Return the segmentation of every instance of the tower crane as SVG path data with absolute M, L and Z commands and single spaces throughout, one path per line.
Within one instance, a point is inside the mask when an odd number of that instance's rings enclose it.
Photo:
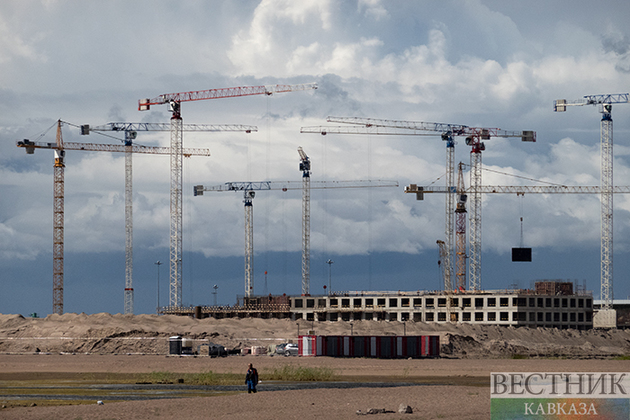
M 466 288 L 466 261 L 467 257 L 466 248 L 466 207 L 467 195 L 465 192 L 465 187 L 463 173 L 463 164 L 460 162 L 458 169 L 457 194 L 458 201 L 455 211 L 455 224 L 456 246 L 456 269 L 457 289 L 462 290 Z
M 447 187 L 452 191 L 447 195 L 446 212 L 445 244 L 450 256 L 447 260 L 449 265 L 445 270 L 450 270 L 448 280 L 452 279 L 452 251 L 454 198 L 450 195 L 454 192 L 453 184 L 454 174 L 454 144 L 453 137 L 460 136 L 466 136 L 466 145 L 471 146 L 471 186 L 481 185 L 481 152 L 486 149 L 483 140 L 488 140 L 493 137 L 519 138 L 523 141 L 530 142 L 536 142 L 536 133 L 532 131 L 507 131 L 496 128 L 483 128 L 441 123 L 406 121 L 353 117 L 328 117 L 326 121 L 347 123 L 355 126 L 349 128 L 344 126 L 328 127 L 305 127 L 301 128 L 301 133 L 319 133 L 324 135 L 328 133 L 345 134 L 409 135 L 440 135 L 442 139 L 447 141 Z M 470 277 L 472 290 L 478 290 L 481 285 L 481 199 L 479 195 L 473 192 L 471 196 L 470 223 L 471 236 L 470 257 Z
M 297 149 L 300 157 L 300 163 L 299 168 L 302 173 L 302 295 L 310 295 L 310 174 L 311 166 L 309 158 L 300 145 Z
M 56 124 L 57 128 L 56 139 L 55 143 L 47 142 L 38 142 L 25 139 L 16 143 L 17 147 L 25 148 L 27 154 L 33 154 L 36 149 L 54 149 L 53 216 L 53 313 L 63 315 L 64 262 L 64 190 L 65 150 L 97 151 L 154 154 L 171 154 L 170 148 L 164 147 L 150 147 L 134 145 L 119 145 L 71 142 L 63 142 L 61 124 L 75 125 L 58 120 Z M 189 156 L 211 156 L 208 149 L 189 149 L 182 150 L 183 154 Z M 131 294 L 133 297 L 133 289 Z
M 453 186 L 454 160 L 454 148 L 455 144 L 452 133 L 461 131 L 465 126 L 452 124 L 425 122 L 414 122 L 411 126 L 409 121 L 402 121 L 355 117 L 340 117 L 328 116 L 327 122 L 351 124 L 349 126 L 323 127 L 305 127 L 301 128 L 301 133 L 318 133 L 325 135 L 329 133 L 340 134 L 400 135 L 407 136 L 440 136 L 442 140 L 446 142 L 446 185 Z M 445 286 L 447 290 L 451 289 L 451 283 L 453 275 L 452 253 L 453 221 L 454 202 L 453 195 L 446 195 L 445 239 L 440 246 L 441 251 L 445 256 L 441 258 L 441 269 L 444 274 Z
M 182 303 L 181 296 L 182 286 L 181 282 L 182 266 L 182 155 L 181 151 L 183 143 L 181 108 L 181 102 L 259 95 L 271 95 L 275 93 L 291 92 L 318 88 L 315 83 L 310 84 L 257 86 L 251 86 L 215 89 L 166 94 L 160 95 L 152 99 L 148 98 L 139 100 L 138 110 L 143 111 L 148 111 L 152 105 L 168 104 L 169 110 L 172 114 L 171 121 L 171 148 L 172 152 L 170 158 L 171 181 L 170 194 L 170 256 L 169 261 L 170 273 L 169 300 L 170 306 L 181 307 Z
M 458 201 L 455 211 L 455 232 L 456 240 L 455 253 L 456 281 L 455 288 L 463 291 L 466 287 L 466 261 L 467 257 L 466 250 L 466 207 L 467 195 L 465 189 L 463 176 L 462 163 L 459 164 L 457 187 L 456 192 Z M 444 241 L 436 240 L 439 247 L 440 263 L 450 256 L 448 256 L 447 249 Z M 452 290 L 453 283 L 447 277 L 441 263 L 444 290 Z M 418 196 L 422 197 L 423 187 L 418 188 L 417 184 L 412 184 L 405 188 L 405 192 L 415 192 Z M 441 187 L 440 192 L 445 192 L 448 196 L 452 195 L 452 188 L 446 187 Z
M 616 325 L 616 314 L 612 308 L 613 290 L 613 199 L 612 191 L 613 185 L 613 133 L 612 104 L 629 103 L 630 93 L 618 94 L 588 95 L 579 100 L 569 101 L 563 99 L 554 101 L 554 111 L 563 112 L 570 106 L 599 105 L 599 111 L 602 115 L 600 126 L 600 149 L 600 175 L 601 227 L 601 289 L 602 309 L 596 316 L 594 323 L 605 326 Z
M 245 296 L 250 297 L 253 290 L 253 200 L 255 196 L 255 191 L 276 190 L 286 191 L 304 189 L 303 182 L 293 181 L 264 181 L 260 182 L 230 182 L 214 186 L 206 187 L 202 185 L 195 186 L 193 192 L 195 196 L 200 196 L 207 192 L 244 191 L 245 217 Z M 355 188 L 378 187 L 399 187 L 398 181 L 364 180 L 357 181 L 313 181 L 308 188 L 319 189 Z M 302 236 L 303 248 L 310 249 L 310 230 Z M 303 294 L 307 295 L 309 289 L 306 283 L 306 290 L 303 283 L 302 288 Z M 303 273 L 303 278 L 310 279 L 310 273 Z M 305 206 L 303 194 L 303 208 Z
M 474 192 L 478 194 L 515 194 L 520 195 L 536 193 L 537 194 L 601 194 L 601 187 L 597 186 L 568 186 L 564 185 L 514 186 L 495 186 L 483 185 L 476 188 L 471 186 L 467 189 L 460 190 L 464 193 L 470 194 Z M 415 193 L 418 200 L 423 200 L 425 193 L 451 193 L 450 189 L 438 186 L 426 186 L 424 187 L 414 184 L 405 187 L 405 193 Z M 630 186 L 615 186 L 610 189 L 610 193 L 621 193 L 625 194 L 630 193 Z M 465 194 L 460 193 L 459 181 L 458 183 L 458 194 L 460 197 Z M 459 258 L 460 239 L 458 237 L 458 256 Z M 465 236 L 462 242 L 465 250 Z
M 133 177 L 132 154 L 131 146 L 136 138 L 138 131 L 170 131 L 170 125 L 166 123 L 145 123 L 111 122 L 104 125 L 98 126 L 81 125 L 81 135 L 87 135 L 91 132 L 124 132 L 125 137 L 123 141 L 126 148 L 125 153 L 125 232 L 126 238 L 125 245 L 125 279 L 124 314 L 134 314 L 133 265 L 133 190 L 132 181 Z M 258 129 L 254 126 L 230 124 L 231 125 L 189 124 L 182 124 L 182 131 L 214 132 L 225 131 L 242 131 L 249 133 Z
M 443 283 L 445 285 L 447 284 L 449 280 L 447 279 L 443 264 L 443 260 L 444 261 L 449 257 L 445 244 L 446 243 L 442 240 L 437 240 L 436 243 L 438 245 L 439 257 L 438 263 L 442 277 Z M 445 286 L 445 290 L 448 290 Z
M 454 124 L 427 122 L 416 122 L 356 117 L 332 117 L 328 116 L 327 122 L 352 124 L 362 126 L 366 129 L 378 131 L 383 130 L 382 134 L 392 134 L 391 130 L 395 130 L 396 135 L 440 136 L 446 147 L 446 175 L 445 184 L 454 190 L 455 186 L 454 178 L 455 144 L 454 135 L 463 135 L 467 126 Z M 441 258 L 441 268 L 443 272 L 445 290 L 451 290 L 453 283 L 453 244 L 454 222 L 453 213 L 455 209 L 455 194 L 447 194 L 445 202 L 445 237 L 440 246 L 440 252 L 444 254 Z

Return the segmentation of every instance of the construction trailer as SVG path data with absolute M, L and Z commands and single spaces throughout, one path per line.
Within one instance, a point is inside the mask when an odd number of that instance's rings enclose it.
M 341 336 L 300 335 L 298 340 L 299 356 L 356 357 L 379 358 L 404 358 L 439 357 L 440 350 L 439 336 L 363 336 L 357 335 Z

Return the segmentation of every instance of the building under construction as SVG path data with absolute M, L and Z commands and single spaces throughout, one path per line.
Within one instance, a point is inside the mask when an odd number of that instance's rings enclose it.
M 439 323 L 459 323 L 491 325 L 537 327 L 585 330 L 593 328 L 593 298 L 590 292 L 575 290 L 572 282 L 538 281 L 533 289 L 481 291 L 457 291 L 449 292 L 439 291 L 391 292 L 336 292 L 329 295 L 311 296 L 270 296 L 239 297 L 235 306 L 200 306 L 185 308 L 162 308 L 161 313 L 193 316 L 197 318 L 243 318 L 247 317 L 266 318 L 284 318 L 296 320 L 339 322 L 361 320 Z
M 296 318 L 292 316 L 291 305 L 292 298 L 286 295 L 274 296 L 270 294 L 266 296 L 253 296 L 247 297 L 239 296 L 235 305 L 231 306 L 194 306 L 186 307 L 170 306 L 159 308 L 158 313 L 165 315 L 180 315 L 189 316 L 200 319 L 212 317 L 217 319 L 230 318 L 242 318 L 251 317 L 267 319 L 270 318 Z

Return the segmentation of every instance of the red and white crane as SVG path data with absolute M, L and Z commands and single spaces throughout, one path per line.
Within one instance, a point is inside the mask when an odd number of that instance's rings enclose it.
M 143 111 L 150 110 L 150 106 L 168 104 L 171 115 L 171 149 L 170 166 L 171 176 L 170 199 L 170 253 L 169 263 L 170 270 L 169 307 L 182 307 L 182 158 L 183 137 L 182 130 L 181 103 L 185 102 L 259 95 L 271 95 L 275 93 L 291 92 L 317 88 L 316 84 L 312 83 L 308 84 L 257 86 L 250 86 L 214 89 L 165 94 L 153 98 L 139 99 L 138 110 Z
M 453 180 L 454 166 L 455 144 L 452 133 L 461 131 L 464 126 L 452 124 L 428 122 L 415 122 L 411 126 L 409 121 L 403 121 L 356 117 L 340 117 L 328 116 L 327 122 L 350 124 L 349 126 L 323 127 L 305 127 L 301 128 L 301 133 L 318 133 L 324 135 L 328 133 L 339 134 L 401 135 L 406 136 L 440 136 L 446 145 L 446 185 L 450 186 L 455 189 Z M 446 199 L 445 238 L 440 245 L 440 252 L 444 255 L 441 259 L 441 269 L 443 274 L 445 289 L 450 291 L 453 275 L 453 234 L 454 228 L 452 215 L 455 208 L 454 199 L 454 194 L 447 194 Z
M 301 128 L 301 133 L 319 133 L 324 135 L 329 133 L 346 134 L 399 135 L 424 136 L 434 136 L 438 135 L 447 142 L 447 187 L 451 192 L 447 197 L 446 210 L 445 246 L 449 255 L 446 262 L 445 271 L 449 273 L 444 276 L 448 279 L 447 290 L 452 288 L 452 240 L 454 232 L 454 194 L 456 189 L 453 184 L 454 176 L 454 144 L 453 137 L 466 136 L 466 145 L 471 146 L 471 168 L 470 183 L 472 187 L 481 185 L 481 152 L 486 149 L 483 140 L 488 140 L 492 137 L 519 138 L 523 141 L 536 142 L 536 135 L 535 131 L 506 131 L 496 128 L 483 128 L 441 123 L 391 120 L 356 117 L 328 117 L 327 121 L 347 123 L 355 126 L 317 127 L 305 127 Z M 470 259 L 470 286 L 472 290 L 479 290 L 481 286 L 481 197 L 473 187 L 470 202 L 470 242 L 471 246 Z

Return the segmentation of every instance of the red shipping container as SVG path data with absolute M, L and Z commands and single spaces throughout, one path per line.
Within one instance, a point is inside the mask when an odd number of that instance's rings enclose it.
M 300 356 L 358 357 L 386 358 L 431 357 L 439 357 L 439 336 L 310 336 L 299 336 L 298 347 Z
M 316 355 L 316 336 L 312 335 L 304 336 L 298 336 L 298 354 L 301 356 L 308 356 L 308 357 Z

